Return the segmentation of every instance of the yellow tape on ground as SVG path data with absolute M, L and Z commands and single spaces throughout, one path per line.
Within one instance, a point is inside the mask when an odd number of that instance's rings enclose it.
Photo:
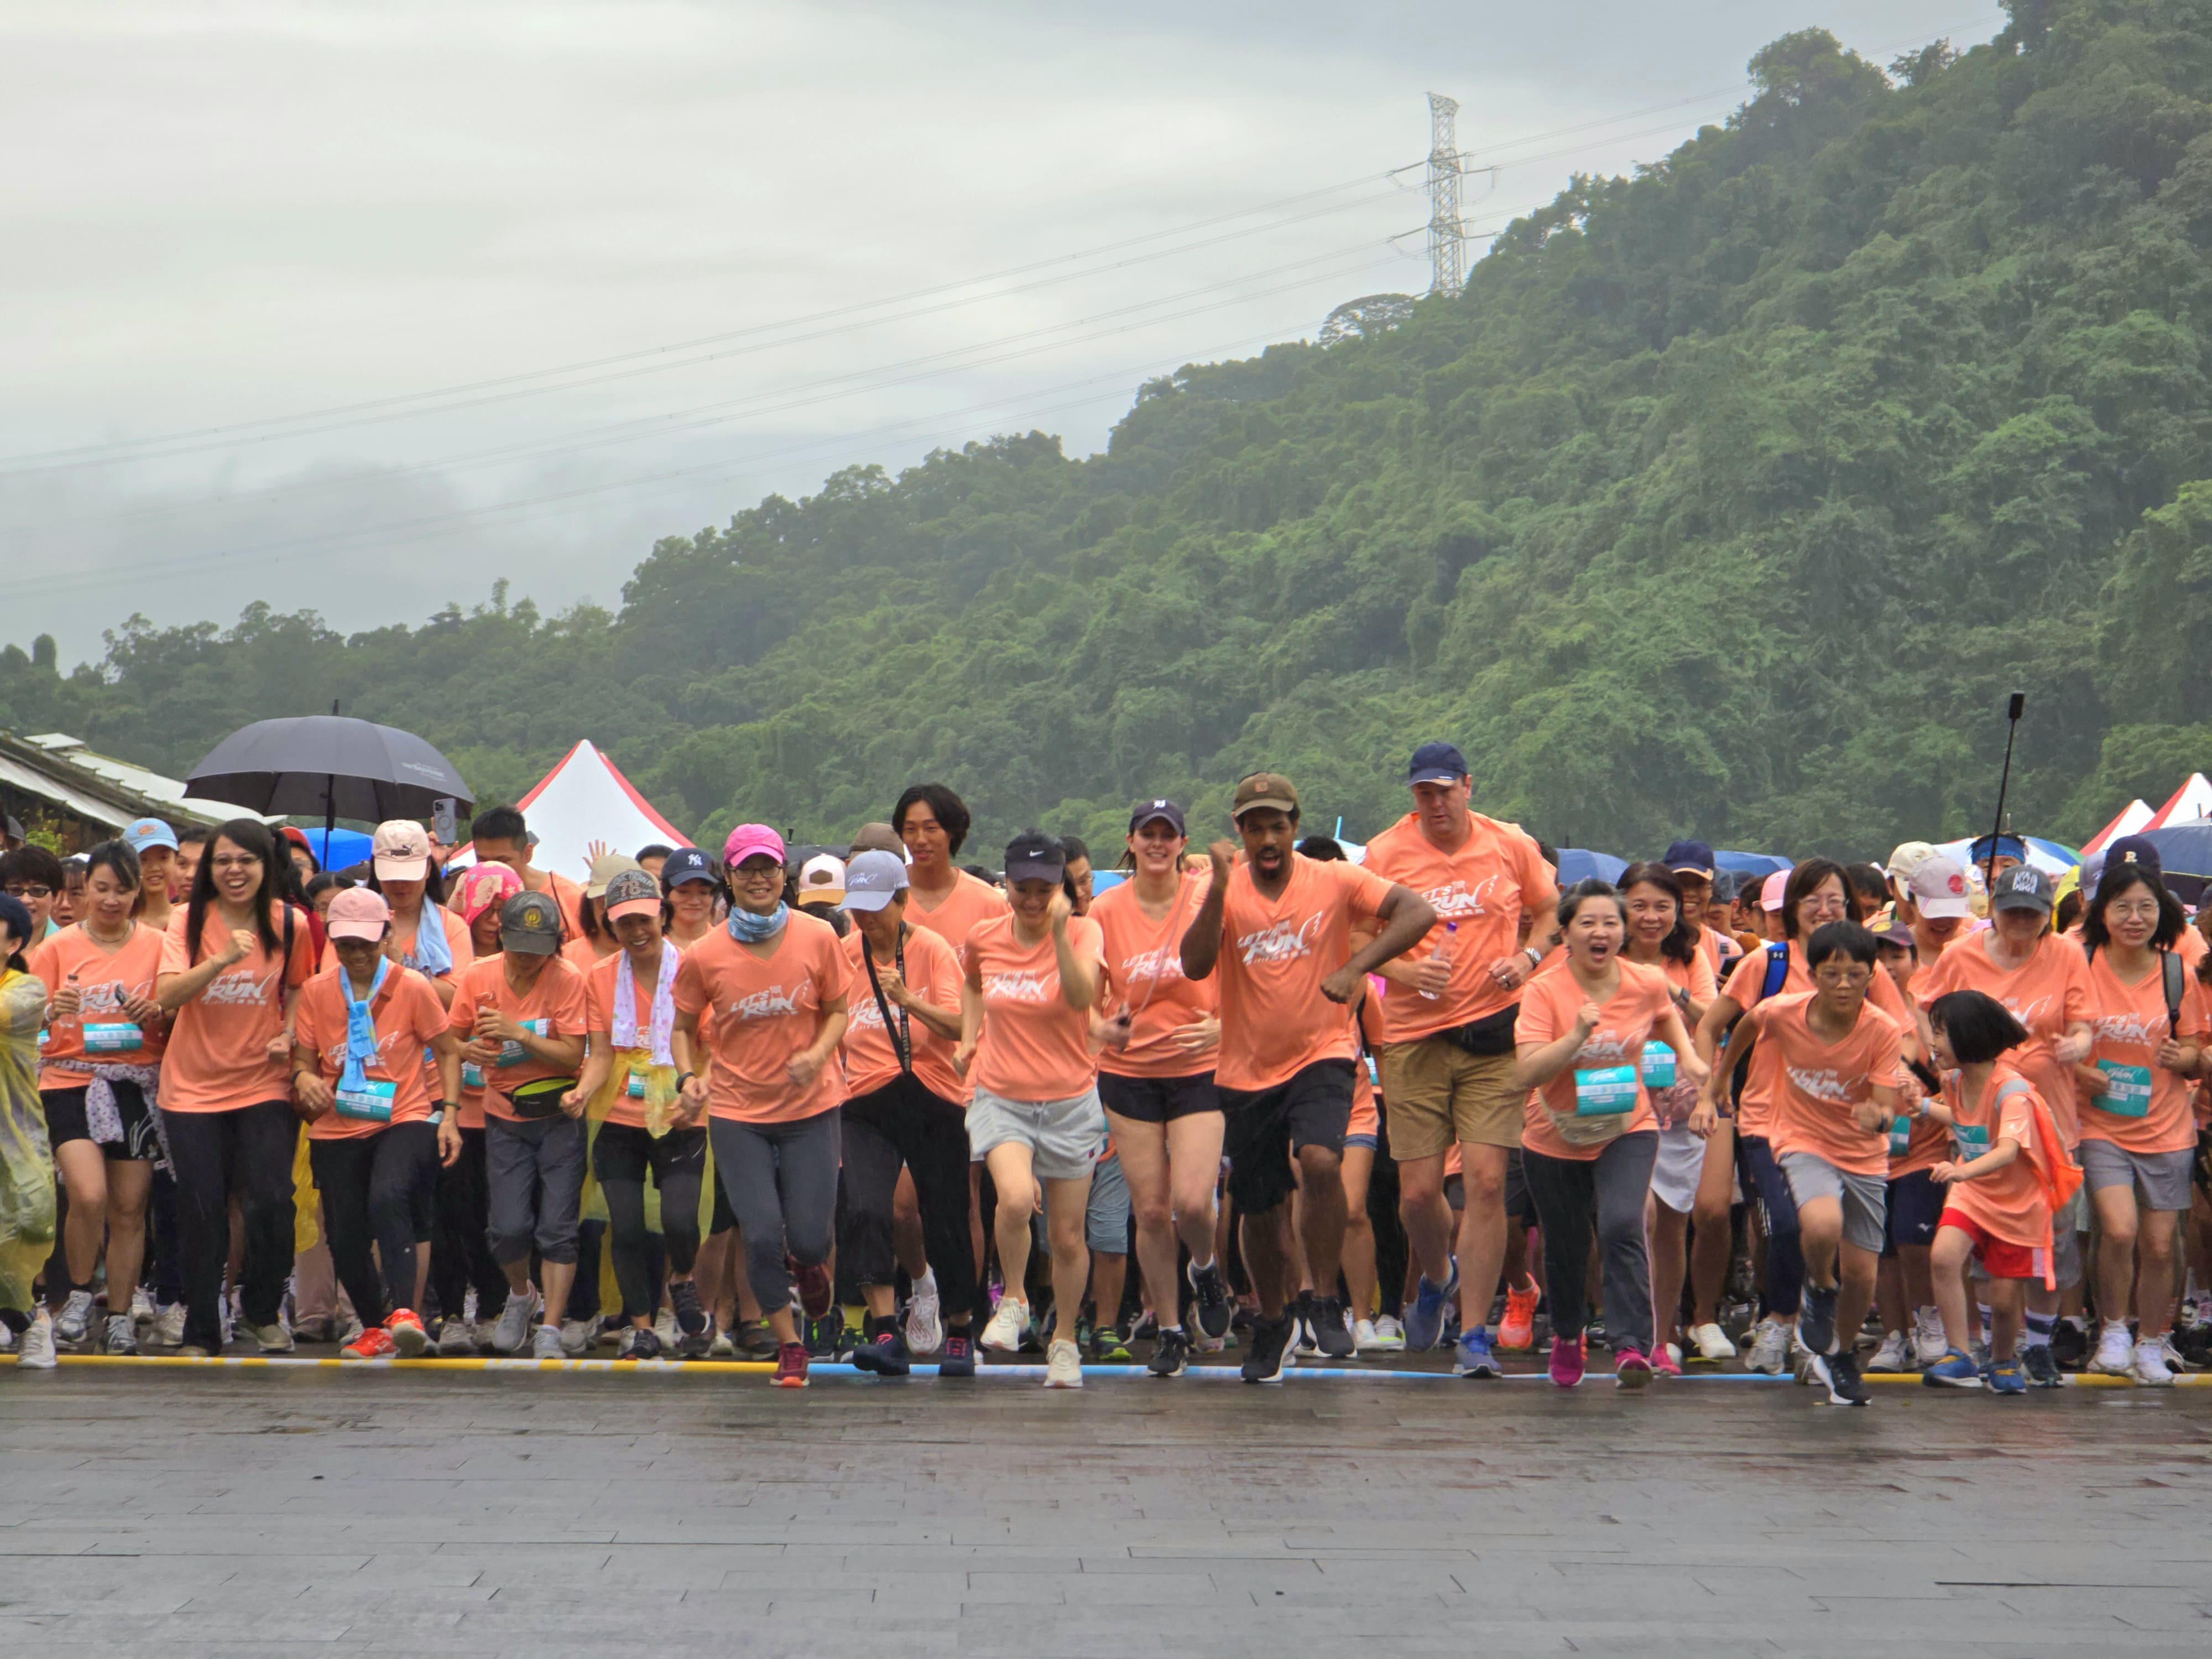
M 610 1358 L 537 1359 L 532 1358 L 474 1357 L 359 1361 L 334 1357 L 300 1356 L 225 1356 L 63 1354 L 57 1356 L 62 1365 L 136 1367 L 158 1366 L 243 1369 L 312 1368 L 361 1370 L 388 1369 L 435 1371 L 536 1370 L 603 1372 L 648 1370 L 665 1373 L 690 1370 L 722 1375 L 771 1373 L 777 1368 L 773 1362 L 750 1360 L 634 1360 Z

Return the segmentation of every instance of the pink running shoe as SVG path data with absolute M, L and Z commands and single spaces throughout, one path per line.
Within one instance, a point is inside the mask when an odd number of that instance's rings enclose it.
M 1548 1370 L 1551 1379 L 1560 1388 L 1575 1388 L 1583 1378 L 1585 1364 L 1585 1339 L 1579 1335 L 1571 1339 L 1555 1337 L 1550 1352 Z
M 1673 1344 L 1661 1344 L 1650 1357 L 1653 1369 L 1660 1376 L 1679 1378 L 1683 1373 Z
M 1616 1387 L 1620 1389 L 1640 1390 L 1649 1386 L 1656 1376 L 1652 1362 L 1635 1345 L 1624 1343 L 1616 1353 Z

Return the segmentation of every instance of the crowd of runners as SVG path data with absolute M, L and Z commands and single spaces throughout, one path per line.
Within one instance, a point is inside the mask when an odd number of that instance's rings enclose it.
M 1963 865 L 1919 842 L 1862 866 L 1818 858 L 1741 882 L 1696 842 L 1562 891 L 1553 849 L 1472 809 L 1464 757 L 1434 742 L 1411 757 L 1409 810 L 1355 859 L 1304 827 L 1292 781 L 1268 772 L 1243 779 L 1218 839 L 1165 798 L 1137 802 L 1115 854 L 1030 830 L 977 866 L 958 795 L 923 782 L 840 849 L 792 849 L 768 826 L 740 825 L 720 846 L 603 850 L 582 882 L 535 864 L 527 822 L 512 807 L 478 814 L 465 860 L 409 820 L 380 824 L 364 866 L 322 872 L 303 838 L 246 818 L 208 830 L 149 819 L 66 861 L 33 845 L 0 858 L 0 1321 L 19 1369 L 53 1366 L 58 1353 L 216 1355 L 331 1342 L 346 1359 L 496 1355 L 770 1360 L 776 1386 L 798 1387 L 826 1359 L 889 1377 L 1042 1356 L 1046 1387 L 1080 1388 L 1088 1360 L 1173 1378 L 1213 1353 L 1265 1384 L 1294 1364 L 1423 1364 L 1490 1379 L 1522 1356 L 1565 1388 L 1595 1373 L 1629 1390 L 1697 1368 L 1798 1376 L 1838 1405 L 1864 1404 L 1868 1372 L 2018 1395 L 2079 1370 L 2160 1386 L 2203 1361 L 2212 1272 L 2204 1153 L 2208 950 L 2143 841 L 2127 837 L 2057 885 L 2002 836 Z

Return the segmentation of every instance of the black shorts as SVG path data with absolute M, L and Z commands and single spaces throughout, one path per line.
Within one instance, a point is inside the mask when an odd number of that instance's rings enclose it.
M 657 1188 L 664 1185 L 669 1175 L 684 1171 L 704 1172 L 708 1134 L 704 1126 L 674 1129 L 657 1140 L 642 1127 L 602 1122 L 592 1141 L 592 1163 L 594 1176 L 602 1185 L 616 1182 L 635 1182 L 641 1187 L 649 1172 Z
M 1233 1200 L 1246 1213 L 1263 1212 L 1285 1201 L 1295 1188 L 1289 1158 L 1297 1148 L 1316 1145 L 1340 1155 L 1344 1148 L 1353 1093 L 1354 1065 L 1350 1060 L 1328 1060 L 1310 1064 L 1279 1085 L 1259 1091 L 1218 1090 L 1224 1115 L 1224 1153 L 1231 1163 L 1227 1188 Z
M 1102 1103 L 1108 1112 L 1135 1121 L 1164 1124 L 1195 1113 L 1223 1110 L 1223 1103 L 1211 1072 L 1177 1078 L 1129 1078 L 1101 1071 L 1097 1082 Z
M 160 1152 L 158 1129 L 153 1115 L 137 1085 L 118 1078 L 111 1081 L 124 1135 L 120 1142 L 100 1143 L 103 1157 L 109 1161 L 154 1161 Z M 42 1091 L 50 1146 L 56 1148 L 72 1140 L 92 1140 L 88 1118 L 88 1087 Z
M 1924 1247 L 1931 1245 L 1948 1194 L 1924 1169 L 1893 1179 L 1888 1182 L 1886 1242 L 1881 1255 L 1886 1259 L 1893 1257 L 1900 1245 Z

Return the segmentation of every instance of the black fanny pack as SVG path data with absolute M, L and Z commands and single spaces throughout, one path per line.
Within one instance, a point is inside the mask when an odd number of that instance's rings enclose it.
M 1512 1054 L 1516 1052 L 1515 1032 L 1518 1009 L 1516 1004 L 1478 1020 L 1432 1034 L 1471 1055 L 1487 1057 Z
M 548 1078 L 525 1084 L 503 1096 L 517 1119 L 535 1120 L 564 1115 L 562 1097 L 577 1086 L 578 1079 L 573 1077 Z

